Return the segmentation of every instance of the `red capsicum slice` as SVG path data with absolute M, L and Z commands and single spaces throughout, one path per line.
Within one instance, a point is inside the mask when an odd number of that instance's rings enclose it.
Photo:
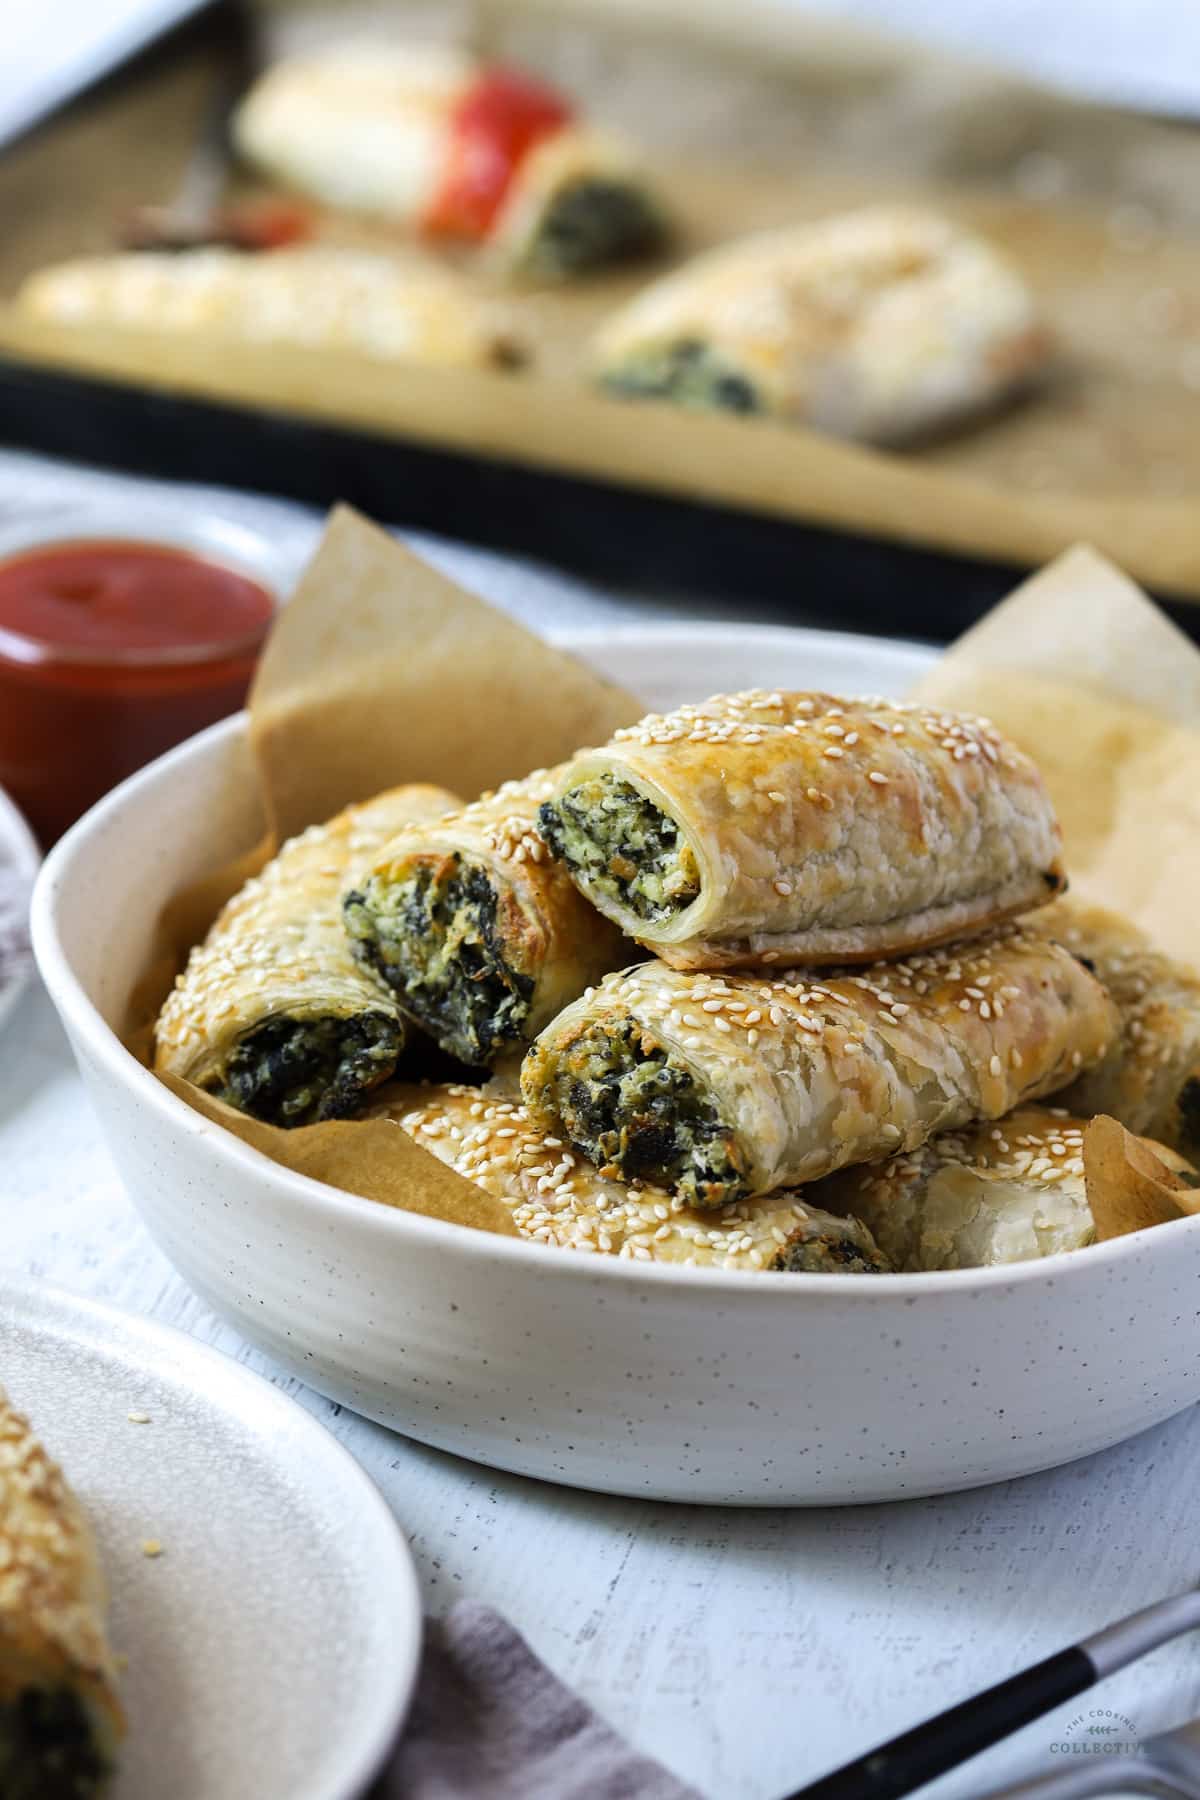
M 439 186 L 422 222 L 427 235 L 482 240 L 493 225 L 521 163 L 535 145 L 563 128 L 571 120 L 571 108 L 554 90 L 522 73 L 498 67 L 485 72 L 460 98 L 452 115 L 449 144 Z

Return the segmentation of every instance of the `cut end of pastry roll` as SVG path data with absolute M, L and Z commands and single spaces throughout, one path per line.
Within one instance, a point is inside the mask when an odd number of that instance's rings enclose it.
M 61 1472 L 0 1389 L 0 1545 L 4 1572 L 0 1584 L 0 1790 L 7 1800 L 91 1800 L 106 1790 L 125 1728 L 104 1623 L 104 1586 L 90 1529 Z
M 571 101 L 525 71 L 481 65 L 461 53 L 433 46 L 363 42 L 279 62 L 261 76 L 237 111 L 233 127 L 239 151 L 257 167 L 328 204 L 389 218 L 432 237 L 455 237 L 482 244 L 501 268 L 539 278 L 560 278 L 626 259 L 658 246 L 665 234 L 664 213 L 631 146 L 574 121 Z
M 535 984 L 536 946 L 530 942 L 526 918 L 511 889 L 480 864 L 460 854 L 416 853 L 382 873 L 368 875 L 344 900 L 345 921 L 357 958 L 393 988 L 405 1010 L 446 1051 L 470 1066 L 487 1067 L 505 1048 L 524 1041 Z
M 628 953 L 617 930 L 597 914 L 548 852 L 536 829 L 537 810 L 558 772 L 540 770 L 424 827 L 402 830 L 382 851 L 343 901 L 345 926 L 359 965 L 386 981 L 401 1008 L 448 1053 L 471 1066 L 486 1067 L 530 1040 L 552 1016 Z
M 358 1110 L 369 1092 L 392 1074 L 405 1042 L 405 1024 L 388 990 L 356 964 L 342 926 L 341 897 L 346 883 L 406 822 L 440 817 L 457 802 L 452 793 L 423 783 L 390 789 L 293 838 L 224 908 L 202 945 L 196 947 L 161 1011 L 155 1033 L 155 1068 L 187 1080 L 254 1118 L 284 1128 L 348 1117 Z
M 1024 280 L 990 244 L 937 214 L 912 207 L 882 206 L 754 237 L 711 251 L 645 289 L 599 333 L 593 351 L 599 382 L 619 394 L 666 399 L 685 406 L 767 414 L 841 437 L 882 444 L 901 442 L 954 424 L 991 407 L 1033 381 L 1048 361 L 1051 341 Z
M 417 260 L 326 244 L 249 253 L 217 247 L 169 252 L 145 251 L 76 260 L 44 269 L 29 277 L 15 297 L 20 310 L 65 326 L 106 326 L 257 344 L 283 344 L 320 351 L 353 353 L 384 361 L 411 361 L 457 367 L 504 366 L 518 356 L 511 331 L 502 313 L 473 294 L 448 271 Z
M 368 1010 L 346 1018 L 316 1017 L 308 1020 L 285 1015 L 269 1018 L 241 1039 L 228 1059 L 222 1079 L 215 1077 L 203 1084 L 214 1096 L 255 1118 L 285 1128 L 352 1116 L 367 1094 L 392 1074 L 404 1044 L 403 1026 L 393 1015 Z
M 793 1273 L 880 1273 L 891 1267 L 860 1221 L 811 1208 L 802 1195 L 785 1192 L 699 1214 L 659 1188 L 626 1186 L 573 1159 L 565 1161 L 562 1140 L 537 1126 L 521 1102 L 460 1085 L 410 1089 L 380 1105 L 373 1115 L 393 1118 L 424 1148 L 510 1206 L 519 1234 L 535 1242 L 640 1261 L 700 1267 Z
M 491 237 L 497 256 L 513 273 L 537 279 L 561 279 L 652 253 L 664 244 L 669 233 L 665 212 L 648 184 L 643 167 L 628 146 L 608 136 L 585 130 L 564 130 L 536 146 L 524 160 Z
M 539 832 L 595 907 L 674 967 L 693 969 L 869 961 L 948 941 L 1042 905 L 1065 889 L 1058 828 L 1047 790 L 1035 765 L 988 723 L 915 705 L 756 689 L 649 717 L 568 764 L 539 815 Z
M 662 1185 L 691 1205 L 705 1207 L 814 1181 L 847 1165 L 878 1160 L 976 1118 L 998 1118 L 1023 1101 L 1052 1092 L 1104 1055 L 1117 1030 L 1113 1006 L 1097 980 L 1067 950 L 1006 927 L 986 938 L 823 979 L 809 973 L 774 980 L 751 975 L 688 974 L 654 961 L 613 975 L 559 1015 L 537 1040 L 522 1067 L 522 1093 L 533 1117 L 546 1129 L 561 1132 L 608 1176 Z

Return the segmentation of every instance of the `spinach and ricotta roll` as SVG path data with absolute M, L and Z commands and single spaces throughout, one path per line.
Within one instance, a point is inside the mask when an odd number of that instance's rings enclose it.
M 361 43 L 287 59 L 266 70 L 243 101 L 233 121 L 236 144 L 248 162 L 328 205 L 380 216 L 433 240 L 451 239 L 485 247 L 497 262 L 517 271 L 553 277 L 569 275 L 655 247 L 664 235 L 664 216 L 637 155 L 624 143 L 587 127 L 565 96 L 522 70 L 480 64 L 464 54 L 436 46 Z
M 393 256 L 324 243 L 257 253 L 214 247 L 83 257 L 42 269 L 28 278 L 15 297 L 18 309 L 60 325 L 145 330 L 210 340 L 356 354 L 386 362 L 398 360 L 453 367 L 490 367 L 510 364 L 517 354 L 507 321 L 448 271 Z
M 1200 1150 L 1200 974 L 1159 951 L 1136 926 L 1118 914 L 1069 897 L 1049 908 L 1037 921 L 1038 929 L 1057 939 L 1091 966 L 1116 1003 L 1121 1032 L 1103 1061 L 1073 1084 L 1062 1096 L 1063 1104 L 1082 1118 L 1106 1113 L 1130 1130 L 1193 1156 Z
M 572 1153 L 561 1138 L 536 1126 L 523 1105 L 460 1085 L 408 1090 L 373 1113 L 395 1119 L 420 1145 L 509 1206 L 518 1232 L 531 1241 L 641 1261 L 701 1267 L 807 1273 L 876 1273 L 890 1268 L 866 1229 L 854 1217 L 834 1216 L 807 1204 L 806 1195 L 781 1193 L 701 1212 L 658 1188 L 626 1186 L 601 1174 Z
M 806 1191 L 806 1196 L 837 1213 L 844 1211 L 864 1220 L 889 1259 L 903 1272 L 1009 1264 L 1081 1248 L 1092 1242 L 1097 1232 L 1089 1198 L 1084 1152 L 1085 1121 L 1059 1108 L 1021 1108 L 998 1121 L 939 1135 L 918 1148 L 867 1168 L 848 1169 Z M 1141 1140 L 1173 1173 L 1191 1173 L 1189 1165 L 1164 1145 Z
M 526 1045 L 551 1018 L 599 977 L 628 959 L 629 948 L 616 928 L 598 914 L 547 851 L 536 826 L 537 809 L 553 785 L 556 771 L 537 771 L 441 819 L 403 828 L 382 848 L 344 899 L 345 925 L 361 967 L 387 982 L 402 1010 L 450 1054 L 473 1066 L 490 1066 L 516 1046 Z
M 355 960 L 343 928 L 340 897 L 354 875 L 407 820 L 436 818 L 460 802 L 446 790 L 419 784 L 393 789 L 289 840 L 274 859 L 227 904 L 175 983 L 156 1024 L 155 1068 L 190 1081 L 256 1119 L 287 1128 L 353 1114 L 368 1091 L 392 1074 L 405 1041 L 405 1025 L 390 991 Z
M 1037 766 L 987 722 L 914 704 L 836 698 L 826 694 L 757 690 L 712 698 L 619 730 L 605 748 L 582 752 L 563 768 L 538 816 L 542 836 L 595 906 L 665 962 L 684 969 L 871 961 L 947 940 L 1040 905 L 1064 888 L 1059 827 Z
M 0 1792 L 6 1800 L 89 1800 L 105 1791 L 125 1727 L 117 1692 L 116 1671 L 105 1628 L 105 1589 L 91 1530 L 59 1467 L 0 1389 Z
M 1118 1031 L 1113 1005 L 1095 977 L 1064 948 L 1006 925 L 987 937 L 824 979 L 798 971 L 792 979 L 681 972 L 654 961 L 610 976 L 562 1013 L 540 1036 L 522 1067 L 522 1093 L 536 1123 L 565 1137 L 609 1176 L 661 1185 L 695 1206 L 713 1206 L 814 1181 L 843 1167 L 915 1149 L 934 1133 L 1005 1114 L 1024 1101 L 1053 1092 L 1102 1058 Z
M 911 207 L 883 206 L 751 237 L 708 252 L 648 286 L 601 329 L 594 346 L 595 375 L 608 390 L 631 397 L 659 397 L 687 407 L 764 415 L 847 439 L 881 444 L 898 443 L 964 421 L 1032 382 L 1048 361 L 1051 340 L 1024 279 L 990 244 L 935 213 Z

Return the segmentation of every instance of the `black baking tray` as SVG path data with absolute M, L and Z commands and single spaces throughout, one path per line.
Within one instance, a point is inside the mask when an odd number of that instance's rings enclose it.
M 53 371 L 0 357 L 0 440 L 8 445 L 152 477 L 229 485 L 327 506 L 342 500 L 390 523 L 536 559 L 605 586 L 646 596 L 710 601 L 747 619 L 799 622 L 946 642 L 979 618 L 1027 573 L 1016 566 L 953 555 L 730 507 L 701 503 L 359 430 Z M 1194 633 L 1200 631 L 1197 609 L 1182 603 L 1167 610 Z

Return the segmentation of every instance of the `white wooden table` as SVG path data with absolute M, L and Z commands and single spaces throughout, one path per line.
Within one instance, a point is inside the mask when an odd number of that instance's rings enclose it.
M 486 1470 L 398 1437 L 339 1409 L 283 1376 L 192 1296 L 147 1236 L 115 1173 L 47 998 L 36 983 L 0 1036 L 0 1263 L 151 1315 L 217 1346 L 294 1395 L 353 1451 L 381 1487 L 413 1543 L 430 1612 L 469 1594 L 506 1612 L 550 1665 L 634 1741 L 715 1800 L 762 1800 L 784 1793 L 879 1739 L 1125 1612 L 1200 1580 L 1196 1529 L 1200 1483 L 1200 1412 L 1184 1415 L 1115 1450 L 1057 1472 L 944 1499 L 835 1511 L 697 1509 L 596 1497 Z M 1172 1645 L 928 1792 L 938 1800 L 973 1795 L 1027 1770 L 1057 1767 L 1067 1723 L 1096 1705 L 1118 1715 L 1121 1735 L 1149 1734 L 1200 1713 L 1200 1640 Z M 528 617 L 595 618 L 602 603 L 582 589 L 523 574 L 520 610 Z M 0 508 L 37 496 L 61 498 L 85 479 L 0 455 Z M 513 566 L 471 555 L 469 576 L 496 599 L 512 588 Z M 311 540 L 312 520 L 280 508 L 301 545 Z

